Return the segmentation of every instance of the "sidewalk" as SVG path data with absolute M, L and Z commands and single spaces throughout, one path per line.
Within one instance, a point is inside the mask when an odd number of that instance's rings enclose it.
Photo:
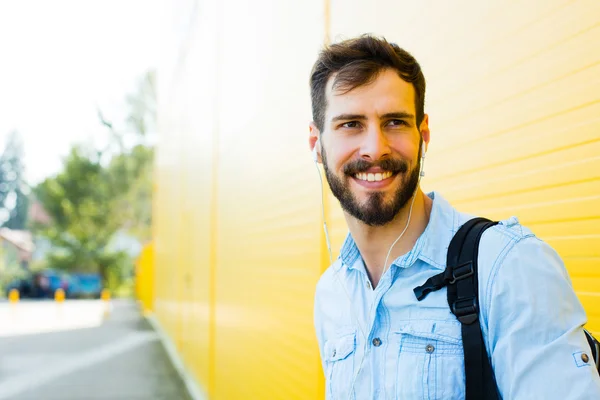
M 57 332 L 6 337 L 0 337 L 0 399 L 23 400 L 185 400 L 190 400 L 185 387 L 171 363 L 157 335 L 139 313 L 133 302 L 115 302 L 113 311 L 105 322 L 97 327 Z M 41 308 L 48 305 L 40 303 Z

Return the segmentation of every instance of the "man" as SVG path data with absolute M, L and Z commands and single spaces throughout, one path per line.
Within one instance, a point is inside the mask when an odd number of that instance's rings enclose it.
M 458 212 L 437 192 L 424 194 L 419 187 L 420 172 L 430 137 L 428 117 L 424 112 L 425 80 L 418 63 L 411 55 L 394 44 L 369 35 L 328 46 L 315 63 L 310 80 L 313 113 L 309 141 L 325 171 L 330 188 L 341 204 L 350 231 L 339 257 L 320 279 L 315 296 L 315 325 L 326 382 L 327 399 L 465 399 L 465 376 L 460 323 L 449 309 L 445 289 L 430 293 L 422 302 L 416 299 L 413 289 L 445 269 L 448 245 L 459 227 L 472 217 Z M 586 315 L 572 288 L 562 261 L 553 249 L 539 239 L 513 217 L 485 231 L 479 249 L 479 296 L 481 329 L 501 397 L 505 399 L 600 399 L 600 379 L 592 361 L 584 362 L 591 353 L 582 329 Z

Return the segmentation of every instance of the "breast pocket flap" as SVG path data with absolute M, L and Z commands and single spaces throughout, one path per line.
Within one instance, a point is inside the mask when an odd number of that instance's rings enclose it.
M 398 334 L 412 335 L 424 338 L 458 344 L 462 344 L 461 331 L 461 326 L 459 322 L 435 321 L 412 321 L 409 323 L 401 326 L 393 330 Z
M 462 345 L 461 328 L 460 323 L 450 323 L 443 321 L 413 321 L 395 329 L 395 333 L 401 336 L 401 351 L 422 353 L 425 352 L 432 354 L 448 354 L 463 355 Z
M 355 349 L 355 332 L 353 332 L 331 339 L 325 343 L 324 351 L 326 360 L 331 362 L 340 360 L 344 359 L 350 355 Z

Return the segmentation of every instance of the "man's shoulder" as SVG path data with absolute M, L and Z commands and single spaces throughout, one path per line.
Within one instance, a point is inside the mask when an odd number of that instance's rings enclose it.
M 495 225 L 487 229 L 483 234 L 480 242 L 479 255 L 480 262 L 490 267 L 494 264 L 498 264 L 510 253 L 518 255 L 524 255 L 538 249 L 550 249 L 549 245 L 535 235 L 531 229 L 521 224 L 516 216 L 501 220 Z
M 515 215 L 505 219 L 497 220 L 497 224 L 487 229 L 483 234 L 480 243 L 479 249 L 480 259 L 482 254 L 488 256 L 485 258 L 498 258 L 506 251 L 517 243 L 527 238 L 536 237 L 532 230 L 520 223 L 519 219 Z M 432 213 L 432 219 L 435 215 L 434 225 L 436 238 L 429 240 L 435 243 L 434 247 L 443 251 L 447 249 L 453 237 L 460 228 L 468 221 L 476 217 L 490 217 L 486 215 L 473 214 L 460 211 L 438 193 L 435 192 L 429 195 L 434 199 L 434 206 L 436 213 Z M 440 263 L 445 258 L 445 254 L 438 254 L 437 258 Z
M 480 254 L 494 255 L 499 256 L 517 243 L 528 238 L 533 238 L 542 243 L 531 229 L 521 224 L 519 220 L 515 215 L 509 218 L 501 220 L 497 220 L 497 224 L 487 229 L 483 234 L 480 241 Z M 459 212 L 455 229 L 456 230 L 469 220 L 476 216 Z
M 493 227 L 490 231 L 492 235 L 495 234 L 501 237 L 505 240 L 518 241 L 530 237 L 536 237 L 532 230 L 525 226 L 521 224 L 516 216 L 509 217 L 511 218 L 498 221 L 498 224 Z
M 517 217 L 513 216 L 509 218 L 497 221 L 498 223 L 485 231 L 480 239 L 478 255 L 478 266 L 480 281 L 485 286 L 492 283 L 496 274 L 501 266 L 506 263 L 506 259 L 509 255 L 513 258 L 521 259 L 524 262 L 528 262 L 534 257 L 547 257 L 556 258 L 557 254 L 548 244 L 536 236 L 534 232 L 529 228 L 520 223 Z M 461 214 L 459 225 L 463 224 L 472 217 L 465 214 Z M 534 265 L 527 268 L 534 269 Z M 543 263 L 542 259 L 537 260 Z

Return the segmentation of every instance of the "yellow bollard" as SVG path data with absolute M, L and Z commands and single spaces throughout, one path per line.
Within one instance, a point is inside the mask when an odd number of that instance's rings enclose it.
M 103 289 L 101 293 L 101 300 L 103 301 L 104 305 L 104 314 L 103 312 L 104 319 L 107 319 L 110 315 L 111 310 L 110 297 L 110 291 L 107 289 Z
M 9 293 L 9 302 L 11 303 L 15 303 L 19 301 L 20 295 L 18 289 L 11 289 Z
M 18 289 L 14 288 L 9 291 L 9 296 L 8 296 L 10 307 L 9 305 L 11 323 L 16 324 L 20 318 L 19 314 L 18 309 L 23 306 L 19 305 L 20 293 Z
M 63 314 L 63 305 L 65 298 L 65 293 L 63 289 L 59 288 L 55 290 L 54 296 L 56 307 L 56 312 L 57 320 L 62 320 L 64 315 Z
M 56 302 L 60 303 L 64 302 L 65 298 L 65 293 L 63 289 L 62 288 L 58 288 L 55 292 L 54 297 Z

